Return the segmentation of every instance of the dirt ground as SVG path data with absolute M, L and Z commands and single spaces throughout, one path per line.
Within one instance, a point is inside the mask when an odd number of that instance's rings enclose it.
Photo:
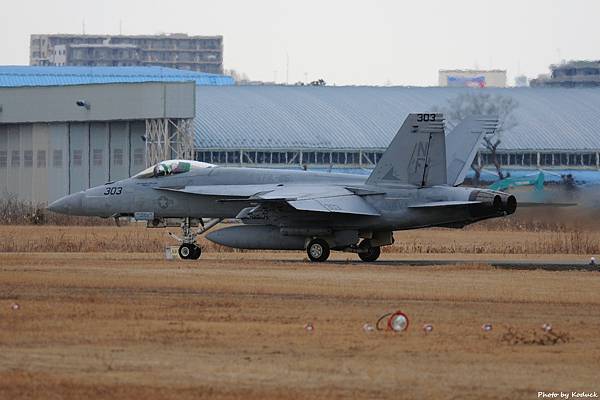
M 303 252 L 207 253 L 197 262 L 165 261 L 160 253 L 99 252 L 83 253 L 36 252 L 34 247 L 31 253 L 0 252 L 0 399 L 71 399 L 94 398 L 116 399 L 345 398 L 443 399 L 536 399 L 539 391 L 600 391 L 600 273 L 579 271 L 560 272 L 499 270 L 486 266 L 395 267 L 359 264 L 353 255 L 339 255 L 334 258 L 351 262 L 314 264 L 306 262 Z M 401 309 L 411 317 L 408 332 L 364 332 L 364 323 L 374 324 L 381 314 Z M 509 326 L 528 338 L 540 338 L 542 324 L 551 323 L 554 332 L 567 334 L 569 342 L 552 345 L 526 344 L 502 339 Z M 429 322 L 434 330 L 426 335 L 421 328 Z M 439 234 L 440 243 L 459 240 Z M 492 332 L 482 332 L 483 323 L 492 323 Z M 384 258 L 416 257 L 385 253 Z M 308 322 L 315 326 L 312 332 L 303 329 Z

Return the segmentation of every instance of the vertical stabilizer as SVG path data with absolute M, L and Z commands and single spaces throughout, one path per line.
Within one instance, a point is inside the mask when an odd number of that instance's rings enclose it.
M 465 177 L 471 166 L 479 148 L 482 140 L 485 135 L 493 135 L 497 129 L 499 120 L 494 116 L 471 116 L 462 121 L 447 135 L 446 142 L 447 171 L 448 185 L 457 186 L 463 183 Z
M 407 184 L 421 187 L 447 184 L 446 170 L 444 122 L 443 115 L 434 113 L 409 114 L 409 115 L 371 174 L 365 183 L 372 185 L 382 185 Z

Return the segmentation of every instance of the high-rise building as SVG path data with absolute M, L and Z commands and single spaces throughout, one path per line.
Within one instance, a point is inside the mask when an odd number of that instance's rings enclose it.
M 223 36 L 189 36 L 185 34 L 151 35 L 137 35 L 133 36 L 117 35 L 82 35 L 60 34 L 33 34 L 30 39 L 30 65 L 39 66 L 157 66 L 220 74 L 223 73 Z

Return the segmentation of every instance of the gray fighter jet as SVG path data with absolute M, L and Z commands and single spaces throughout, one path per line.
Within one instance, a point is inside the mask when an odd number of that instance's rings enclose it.
M 180 241 L 179 254 L 183 259 L 199 259 L 201 251 L 195 239 L 225 219 L 237 219 L 242 223 L 214 231 L 205 236 L 208 240 L 226 246 L 245 249 L 305 250 L 312 261 L 326 261 L 332 250 L 357 253 L 362 260 L 372 262 L 379 257 L 381 247 L 393 244 L 393 231 L 431 227 L 446 227 L 461 228 L 476 221 L 513 214 L 518 206 L 515 197 L 505 193 L 486 189 L 458 187 L 463 181 L 483 136 L 494 132 L 499 121 L 491 117 L 472 117 L 462 122 L 448 135 L 450 139 L 446 147 L 443 115 L 434 113 L 410 114 L 369 177 L 364 176 L 276 169 L 224 167 L 194 161 L 178 160 L 165 161 L 147 169 L 130 178 L 96 187 L 62 198 L 49 205 L 50 210 L 64 214 L 109 217 L 132 217 L 138 220 L 146 220 L 148 227 L 180 226 L 183 232 L 182 238 L 171 235 Z

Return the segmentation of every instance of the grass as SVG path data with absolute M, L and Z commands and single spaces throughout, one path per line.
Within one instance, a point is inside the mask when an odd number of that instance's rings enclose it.
M 600 232 L 590 231 L 541 231 L 537 232 L 515 231 L 428 229 L 396 232 L 394 245 L 382 248 L 385 254 L 563 254 L 592 255 L 600 253 Z M 152 253 L 161 252 L 167 245 L 177 245 L 176 241 L 168 237 L 166 229 L 146 229 L 142 224 L 132 224 L 124 227 L 108 226 L 26 226 L 0 226 L 0 252 L 141 252 Z M 200 237 L 199 243 L 207 252 L 216 253 L 246 252 L 217 245 Z
M 508 217 L 484 221 L 468 226 L 464 230 L 430 229 L 396 232 L 394 245 L 382 248 L 384 253 L 423 254 L 566 254 L 591 255 L 600 253 L 600 210 L 585 208 L 534 209 L 522 209 Z M 168 238 L 164 229 L 146 230 L 141 224 L 131 223 L 117 229 L 111 219 L 84 217 L 71 217 L 49 212 L 37 205 L 9 198 L 0 201 L 0 252 L 159 252 L 167 245 L 176 245 L 175 241 Z M 199 242 L 206 251 L 221 253 L 241 251 L 216 245 L 201 238 Z

